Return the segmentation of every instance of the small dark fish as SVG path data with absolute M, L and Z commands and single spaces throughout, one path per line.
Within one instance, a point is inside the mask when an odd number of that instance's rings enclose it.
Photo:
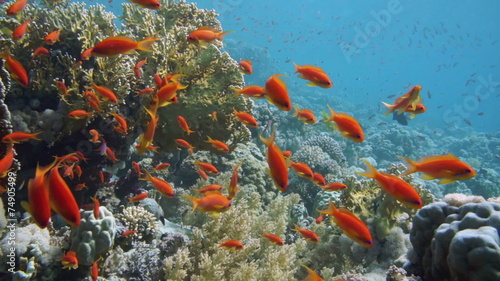
M 375 114 L 371 115 L 368 119 L 371 119 L 375 117 Z
M 479 95 L 476 96 L 476 97 L 479 103 L 480 102 L 482 101 Z
M 391 99 L 395 97 L 395 95 L 390 95 L 386 97 L 389 99 Z
M 463 120 L 468 126 L 472 126 L 471 120 L 470 122 L 468 119 L 463 119 Z
M 483 116 L 484 114 L 484 112 L 480 112 L 476 115 Z
M 432 96 L 430 91 L 428 90 L 427 89 L 427 94 L 429 99 L 431 99 Z
M 398 114 L 397 112 L 393 112 L 393 120 L 396 120 L 399 124 L 404 125 L 408 125 L 408 120 L 404 114 Z
M 444 105 L 440 105 L 436 107 L 439 109 L 443 107 L 443 106 Z
M 377 124 L 379 125 L 377 126 L 383 126 L 388 124 L 385 122 L 381 122 Z
M 423 136 L 417 135 L 418 138 L 423 141 L 423 140 L 427 139 Z

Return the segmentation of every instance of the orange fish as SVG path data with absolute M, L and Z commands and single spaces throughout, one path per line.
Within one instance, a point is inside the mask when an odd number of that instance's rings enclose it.
M 410 113 L 409 118 L 412 119 L 418 114 L 420 114 L 426 112 L 426 108 L 422 103 L 418 103 L 413 109 L 412 106 L 413 105 L 408 105 L 408 106 L 405 111 L 406 112 Z
M 152 9 L 157 10 L 161 8 L 161 5 L 159 1 L 157 0 L 128 0 L 129 2 L 137 4 L 141 7 L 144 8 Z
M 247 126 L 256 128 L 258 127 L 258 123 L 252 115 L 248 113 L 244 112 L 240 112 L 235 109 L 233 109 L 234 111 L 234 116 L 244 124 Z
M 325 215 L 321 214 L 316 218 L 315 223 L 317 224 L 321 224 L 322 220 L 323 222 L 324 217 L 324 216 Z
M 316 243 L 320 241 L 320 239 L 315 232 L 311 231 L 312 230 L 304 229 L 300 228 L 296 223 L 295 225 L 295 229 L 290 229 L 293 231 L 299 232 L 303 238 L 305 238 L 307 241 Z
M 298 116 L 298 119 L 302 121 L 306 124 L 312 124 L 316 123 L 316 118 L 314 114 L 311 110 L 307 109 L 304 109 L 300 110 L 295 106 L 293 106 L 296 112 L 291 116 L 294 117 Z
M 323 281 L 324 279 L 314 271 L 310 268 L 304 265 L 301 265 L 308 270 L 308 274 L 305 279 L 302 280 L 304 281 Z
M 345 113 L 335 113 L 332 108 L 328 105 L 331 115 L 331 117 L 324 122 L 334 121 L 335 123 L 334 127 L 341 132 L 342 136 L 351 140 L 359 143 L 364 140 L 364 134 L 362 129 L 357 120 L 351 116 Z
M 407 170 L 402 176 L 417 172 L 422 172 L 422 178 L 426 180 L 441 179 L 438 183 L 443 184 L 447 184 L 459 180 L 466 180 L 476 176 L 476 172 L 472 167 L 458 159 L 457 157 L 451 154 L 445 155 L 434 155 L 423 157 L 416 162 L 402 156 L 397 156 L 406 161 Z
M 135 65 L 133 69 L 134 74 L 137 79 L 140 79 L 142 75 L 141 67 L 146 64 L 147 64 L 147 57 L 146 59 L 138 61 Z
M 191 155 L 192 153 L 193 155 L 193 151 L 195 147 L 193 147 L 190 143 L 183 139 L 176 139 L 175 141 L 178 145 L 188 149 Z M 179 150 L 181 149 L 179 148 L 178 148 Z
M 141 201 L 147 198 L 148 197 L 148 193 L 146 192 L 142 192 L 144 193 L 141 193 L 133 197 L 129 198 L 129 203 L 132 203 Z
M 99 86 L 94 83 L 93 83 L 91 88 L 95 90 L 103 99 L 111 102 L 112 103 L 117 104 L 118 102 L 118 100 L 116 96 L 112 90 L 108 88 L 103 86 Z
M 207 136 L 208 138 L 209 139 L 204 142 L 211 143 L 213 147 L 222 152 L 228 153 L 229 151 L 230 153 L 230 149 L 224 142 L 217 140 L 215 140 Z
M 152 143 L 155 133 L 159 118 L 156 114 L 157 108 L 157 103 L 155 103 L 155 105 L 152 109 L 151 111 L 145 108 L 146 111 L 150 117 L 151 118 L 147 125 L 147 128 L 145 133 L 140 136 L 140 139 L 139 144 L 137 147 L 138 152 L 140 155 L 147 151 L 150 146 Z
M 421 97 L 419 96 L 420 90 L 421 92 L 422 87 L 418 85 L 416 85 L 411 88 L 407 93 L 395 100 L 395 104 L 391 105 L 384 102 L 382 102 L 388 109 L 388 111 L 382 116 L 385 116 L 395 111 L 399 114 L 403 113 L 410 105 L 410 109 L 412 109 L 416 107 L 416 105 L 422 101 Z
M 242 72 L 243 73 L 249 75 L 253 73 L 253 71 L 252 62 L 249 60 L 242 60 L 244 61 L 240 61 L 239 64 L 240 69 Z
M 332 216 L 332 221 L 338 225 L 343 231 L 345 235 L 359 244 L 364 247 L 373 247 L 373 240 L 371 236 L 370 232 L 367 226 L 358 218 L 352 213 L 345 208 L 341 208 L 337 209 L 332 201 L 330 199 L 330 204 L 327 210 L 317 211 L 323 214 L 327 214 Z
M 208 180 L 208 177 L 205 171 L 204 172 L 201 168 L 197 168 L 197 171 L 200 177 L 201 178 L 206 181 Z
M 51 52 L 47 49 L 43 47 L 39 47 L 33 52 L 32 59 L 35 59 L 41 56 L 48 56 L 50 53 Z
M 283 156 L 288 159 L 289 158 L 292 156 L 293 152 L 289 150 L 285 151 L 283 151 Z
M 63 96 L 68 96 L 69 94 L 66 86 L 63 81 L 55 81 L 57 89 L 58 89 L 59 93 Z
M 98 258 L 100 259 L 98 259 L 92 264 L 91 269 L 91 275 L 92 281 L 97 281 L 98 279 L 99 274 L 98 273 L 99 269 L 98 268 L 98 263 L 101 259 L 101 257 Z
M 147 51 L 151 51 L 150 49 L 154 42 L 161 39 L 153 37 L 146 37 L 143 41 L 137 42 L 133 39 L 129 37 L 123 36 L 117 36 L 115 37 L 109 37 L 105 39 L 92 48 L 92 52 L 91 52 L 93 56 L 104 57 L 109 57 L 116 56 L 120 54 L 134 54 L 136 50 Z
M 202 47 L 206 48 L 206 44 L 212 43 L 216 40 L 222 41 L 225 35 L 232 32 L 232 31 L 221 32 L 217 32 L 215 29 L 208 27 L 199 27 L 199 28 L 187 36 L 187 41 L 190 43 L 196 44 L 201 46 Z
M 57 30 L 50 33 L 46 36 L 44 38 L 44 42 L 48 45 L 52 45 L 59 41 L 60 39 L 60 30 Z
M 48 186 L 49 200 L 51 208 L 63 218 L 66 222 L 72 226 L 79 226 L 81 218 L 80 215 L 80 209 L 75 199 L 73 194 L 67 184 L 62 177 L 59 172 L 58 164 L 50 171 L 48 182 Z
M 0 178 L 3 178 L 7 176 L 9 172 L 13 162 L 14 156 L 13 146 L 14 145 L 10 144 L 7 149 L 5 156 L 0 160 Z
M 306 164 L 302 162 L 291 162 L 291 168 L 301 177 L 308 179 L 313 179 L 313 174 L 314 174 L 311 168 Z
M 221 185 L 215 184 L 212 184 L 205 186 L 200 189 L 197 190 L 197 193 L 200 194 L 208 192 L 216 191 L 220 191 L 223 187 Z
M 101 136 L 101 135 L 97 130 L 93 129 L 92 129 L 88 131 L 90 132 L 89 133 L 92 137 L 92 139 L 88 140 L 93 143 L 100 143 L 101 141 L 99 140 Z
M 207 115 L 214 121 L 217 121 L 217 111 L 214 111 L 211 113 Z
M 44 167 L 37 165 L 35 177 L 29 180 L 28 185 L 28 202 L 25 201 L 21 202 L 23 208 L 27 210 L 31 215 L 35 223 L 42 229 L 48 226 L 49 221 L 51 216 L 51 207 L 49 203 L 49 191 L 48 182 L 46 178 L 47 172 L 55 165 L 56 161 L 53 162 L 53 163 Z
M 190 130 L 189 126 L 185 118 L 181 116 L 178 116 L 177 119 L 179 125 L 182 130 L 188 134 L 186 135 L 190 135 L 190 134 L 195 132 L 195 131 Z
M 266 97 L 270 103 L 276 105 L 280 110 L 287 111 L 291 111 L 291 102 L 286 85 L 283 81 L 279 79 L 279 76 L 285 76 L 282 74 L 275 74 L 269 78 L 266 82 L 265 90 L 266 94 Z
M 334 85 L 330 79 L 323 69 L 314 66 L 308 65 L 298 66 L 298 65 L 294 63 L 296 69 L 295 73 L 299 73 L 299 77 L 306 80 L 307 80 L 311 81 L 306 84 L 309 86 L 316 86 L 324 88 L 330 88 Z
M 82 60 L 89 60 L 92 55 L 92 52 L 93 48 L 91 47 L 92 48 L 88 48 L 81 53 L 80 58 Z
M 57 261 L 61 261 L 61 262 L 63 266 L 62 268 L 71 270 L 72 269 L 77 269 L 79 265 L 76 253 L 75 251 L 68 251 L 63 257 L 57 260 Z
M 0 58 L 4 59 L 5 61 L 4 65 L 7 70 L 10 74 L 12 78 L 13 79 L 17 81 L 22 87 L 28 87 L 29 83 L 29 80 L 28 75 L 25 68 L 24 68 L 20 62 L 11 57 L 8 51 L 6 51 L 2 54 L 0 54 Z
M 206 194 L 201 198 L 197 198 L 192 196 L 186 195 L 181 195 L 190 200 L 193 204 L 193 212 L 199 207 L 202 212 L 208 212 L 216 215 L 221 212 L 227 211 L 231 206 L 231 201 L 225 196 L 217 192 L 211 192 Z
M 155 90 L 152 88 L 147 88 L 140 90 L 136 91 L 136 96 L 147 95 L 148 95 L 152 94 Z
M 137 173 L 139 176 L 143 174 L 141 171 L 141 167 L 140 166 L 137 162 L 133 161 L 132 162 L 132 166 L 136 174 Z
M 122 232 L 121 236 L 123 237 L 127 237 L 137 233 L 137 231 L 133 230 L 129 230 Z
M 13 41 L 14 40 L 19 40 L 23 38 L 26 33 L 26 32 L 28 28 L 28 24 L 33 20 L 27 20 L 16 28 L 14 30 L 12 34 Z
M 93 196 L 95 197 L 91 197 L 91 198 L 94 203 L 93 210 L 93 214 L 95 219 L 99 219 L 98 218 L 100 214 L 100 203 L 98 199 L 97 200 L 97 195 Z
M 359 175 L 375 179 L 379 184 L 383 190 L 387 193 L 391 195 L 398 201 L 411 208 L 420 209 L 423 205 L 422 201 L 417 191 L 408 183 L 402 179 L 396 176 L 381 172 L 378 172 L 367 160 L 361 159 L 366 165 L 366 170 L 363 172 L 355 172 Z
M 104 154 L 110 161 L 114 162 L 118 162 L 120 160 L 116 158 L 116 154 L 115 153 L 110 147 L 106 146 L 105 148 L 105 152 Z
M 347 185 L 343 184 L 344 183 L 340 183 L 336 182 L 338 183 L 331 183 L 327 185 L 321 186 L 323 189 L 323 191 L 339 191 L 344 190 L 348 188 Z
M 235 92 L 236 96 L 240 95 L 244 95 L 251 98 L 256 99 L 254 100 L 265 98 L 266 94 L 266 92 L 264 88 L 260 86 L 252 85 L 248 86 L 247 86 L 242 89 L 234 88 L 233 89 Z
M 240 242 L 237 240 L 227 240 L 227 241 L 220 243 L 219 247 L 224 247 L 228 249 L 243 249 L 244 247 L 244 245 Z
M 173 187 L 167 182 L 159 178 L 151 176 L 151 174 L 146 170 L 145 169 L 146 177 L 144 178 L 140 178 L 140 180 L 143 180 L 150 181 L 157 190 L 165 196 L 171 198 L 173 198 L 175 194 Z
M 75 110 L 68 113 L 69 118 L 70 117 L 76 119 L 82 119 L 86 118 L 90 116 L 92 116 L 93 112 L 88 112 L 84 110 Z
M 116 113 L 110 113 L 115 119 L 117 122 L 119 126 L 115 127 L 114 130 L 122 134 L 128 134 L 128 125 L 126 119 L 120 115 Z
M 269 168 L 269 172 L 272 179 L 278 189 L 283 192 L 287 190 L 288 184 L 288 167 L 287 163 L 279 146 L 275 144 L 274 139 L 275 141 L 276 126 L 272 132 L 270 138 L 265 138 L 260 134 L 260 138 L 264 143 L 267 147 L 266 155 Z
M 263 233 L 262 237 L 268 238 L 267 239 L 271 242 L 279 246 L 283 246 L 284 244 L 283 240 L 278 236 L 274 234 Z
M 7 135 L 2 138 L 2 142 L 7 143 L 17 143 L 29 140 L 31 139 L 36 140 L 42 140 L 36 137 L 43 132 L 33 133 L 18 132 L 14 132 Z
M 187 88 L 187 86 L 185 86 L 177 82 L 170 82 L 161 87 L 155 95 L 156 96 L 158 97 L 159 107 L 167 106 L 168 105 L 172 103 L 172 99 L 174 99 L 177 95 L 177 91 L 183 89 Z M 185 75 L 178 74 L 174 76 L 183 76 Z
M 84 183 L 79 183 L 81 184 L 77 184 L 74 189 L 76 190 L 74 191 L 79 191 L 83 189 L 84 188 L 89 187 Z
M 153 169 L 156 171 L 158 171 L 166 169 L 172 165 L 169 163 L 163 163 L 158 165 Z
M 19 0 L 10 5 L 6 12 L 8 16 L 14 16 L 18 14 L 24 10 L 27 5 L 28 0 Z
M 238 188 L 238 170 L 242 163 L 243 163 L 243 159 L 242 161 L 233 167 L 233 171 L 228 188 L 228 199 L 231 200 L 234 198 L 239 189 Z
M 196 165 L 204 171 L 208 173 L 213 173 L 211 174 L 217 175 L 219 172 L 217 168 L 211 164 L 210 163 L 202 162 L 201 162 L 197 160 L 192 164 Z

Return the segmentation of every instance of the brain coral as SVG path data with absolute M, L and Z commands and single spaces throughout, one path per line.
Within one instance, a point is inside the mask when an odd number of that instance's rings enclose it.
M 427 280 L 500 280 L 500 243 L 499 239 L 500 221 L 500 204 L 488 202 L 467 204 L 460 207 L 453 207 L 443 202 L 426 205 L 418 212 L 413 221 L 414 225 L 410 233 L 410 239 L 414 248 L 413 268 L 418 275 L 422 276 Z

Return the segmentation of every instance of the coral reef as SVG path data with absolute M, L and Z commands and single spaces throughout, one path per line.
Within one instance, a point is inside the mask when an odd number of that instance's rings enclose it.
M 144 207 L 138 206 L 131 206 L 124 209 L 122 213 L 117 215 L 118 224 L 123 227 L 123 231 L 127 231 L 129 230 L 136 231 L 137 239 L 151 242 L 159 232 L 158 224 L 157 219 L 153 213 L 147 211 Z
M 480 203 L 471 203 L 457 207 L 451 206 L 444 202 L 438 202 L 424 207 L 415 216 L 410 234 L 410 238 L 415 252 L 410 257 L 411 263 L 404 268 L 428 280 L 497 280 L 500 275 L 500 269 L 497 262 L 500 258 L 500 251 L 498 235 L 499 228 L 500 204 L 488 202 Z
M 79 263 L 83 265 L 90 266 L 95 261 L 109 250 L 113 245 L 116 233 L 116 227 L 115 218 L 112 213 L 103 206 L 101 206 L 99 215 L 96 219 L 94 216 L 93 211 L 81 211 L 81 222 L 79 226 L 72 230 L 70 239 L 71 241 L 70 251 L 71 250 L 76 252 Z

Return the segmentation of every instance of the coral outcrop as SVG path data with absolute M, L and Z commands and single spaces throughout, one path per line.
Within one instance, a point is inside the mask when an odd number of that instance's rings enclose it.
M 71 250 L 76 252 L 79 263 L 83 265 L 90 266 L 113 246 L 116 233 L 116 226 L 115 219 L 112 213 L 103 206 L 101 206 L 99 215 L 96 219 L 94 216 L 93 211 L 81 211 L 81 221 L 80 225 L 72 230 L 71 235 Z
M 424 276 L 425 280 L 472 280 L 476 281 L 497 280 L 500 276 L 500 267 L 498 262 L 500 258 L 500 243 L 499 239 L 500 221 L 500 204 L 490 202 L 466 204 L 460 207 L 451 206 L 444 202 L 427 205 L 419 211 L 414 218 L 410 237 L 414 250 L 414 255 L 409 259 L 413 262 L 405 266 L 420 276 Z

